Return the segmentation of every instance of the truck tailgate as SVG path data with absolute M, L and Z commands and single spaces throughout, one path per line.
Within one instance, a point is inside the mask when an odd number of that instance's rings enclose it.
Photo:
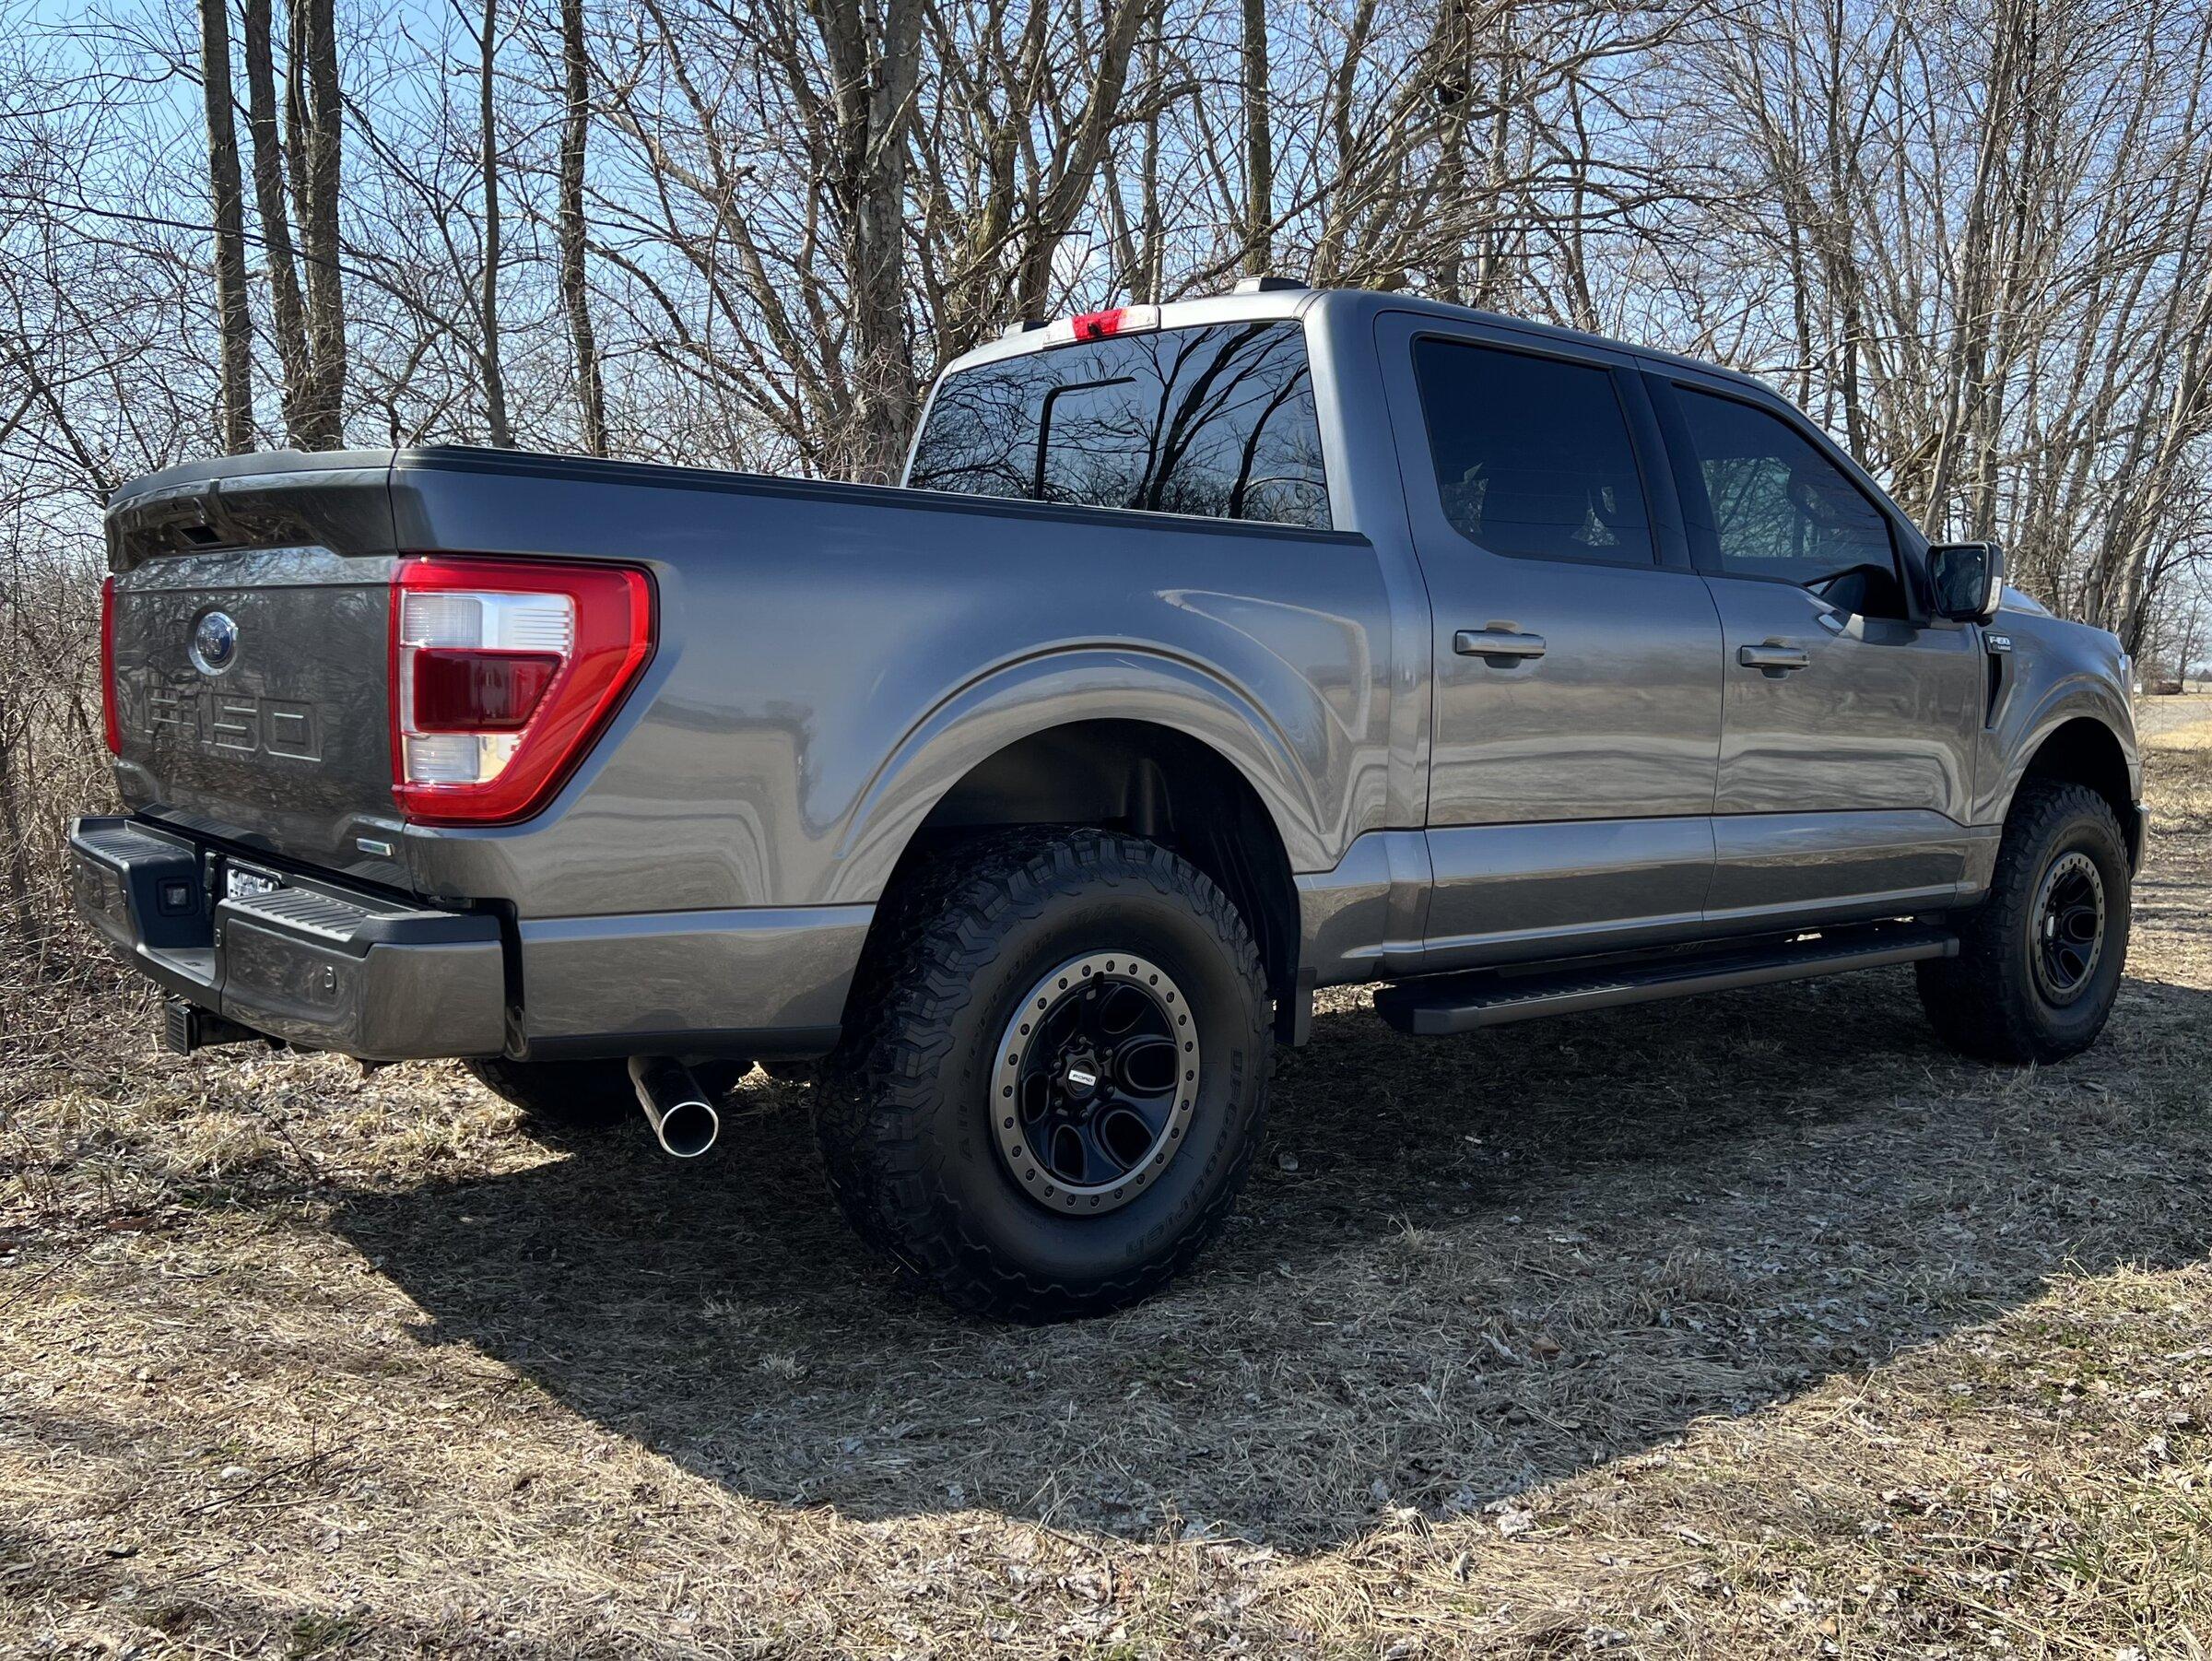
M 398 862 L 388 703 L 391 546 L 388 461 L 381 455 L 313 458 L 252 457 L 171 471 L 130 488 L 110 508 L 112 649 L 123 785 L 126 799 L 147 813 L 270 854 L 396 885 L 406 880 Z

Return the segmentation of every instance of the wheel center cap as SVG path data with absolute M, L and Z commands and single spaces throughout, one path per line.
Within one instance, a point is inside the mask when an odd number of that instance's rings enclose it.
M 1097 1090 L 1100 1082 L 1100 1073 L 1097 1063 L 1088 1055 L 1069 1058 L 1062 1066 L 1060 1082 L 1070 1096 L 1077 1100 L 1088 1100 Z

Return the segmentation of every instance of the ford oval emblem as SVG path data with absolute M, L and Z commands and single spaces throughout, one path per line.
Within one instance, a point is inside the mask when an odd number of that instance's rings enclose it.
M 205 674 L 217 675 L 228 669 L 236 658 L 238 647 L 238 627 L 230 617 L 219 609 L 203 614 L 193 626 L 190 643 L 190 656 L 196 666 Z

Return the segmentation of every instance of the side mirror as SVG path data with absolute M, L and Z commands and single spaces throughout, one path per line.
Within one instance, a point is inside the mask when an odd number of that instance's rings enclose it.
M 1992 541 L 1930 545 L 1929 568 L 1935 594 L 1936 612 L 1952 620 L 1987 622 L 1996 615 L 2003 590 L 2004 559 L 2000 547 Z

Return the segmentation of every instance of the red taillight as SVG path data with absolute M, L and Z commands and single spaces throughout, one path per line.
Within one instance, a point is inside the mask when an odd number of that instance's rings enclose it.
M 412 667 L 414 728 L 419 734 L 521 731 L 542 702 L 562 664 L 562 657 L 557 654 L 423 648 L 415 650 Z
M 628 568 L 432 556 L 402 560 L 393 583 L 391 686 L 394 798 L 408 817 L 431 823 L 500 823 L 537 812 L 584 754 L 651 656 L 653 628 L 651 587 L 644 572 Z
M 120 756 L 122 750 L 120 717 L 116 680 L 114 638 L 115 579 L 111 575 L 103 579 L 101 594 L 100 659 L 104 740 L 111 752 Z

